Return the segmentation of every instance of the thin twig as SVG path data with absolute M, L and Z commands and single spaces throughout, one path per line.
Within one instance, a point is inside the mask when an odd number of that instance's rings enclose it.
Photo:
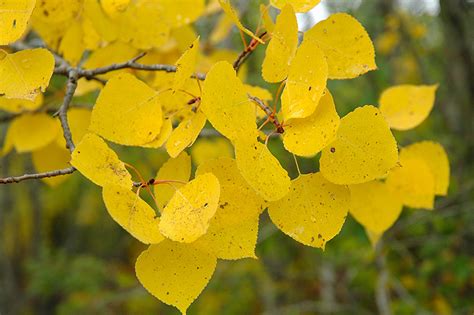
M 93 69 L 78 69 L 78 78 L 83 77 L 89 79 L 94 79 L 96 76 L 114 71 L 128 68 L 129 69 L 141 70 L 148 71 L 155 71 L 176 72 L 178 68 L 174 65 L 160 64 L 151 64 L 149 65 L 136 62 L 145 55 L 143 53 L 126 62 L 113 64 L 106 66 Z M 205 74 L 199 73 L 191 77 L 197 78 L 200 80 L 205 80 Z
M 273 110 L 268 106 L 259 98 L 248 94 L 249 99 L 257 104 L 266 114 L 272 123 L 276 128 L 277 133 L 281 133 L 280 134 L 284 133 L 284 129 L 282 124 L 279 121 Z
M 66 92 L 63 102 L 61 106 L 58 111 L 58 115 L 60 120 L 63 131 L 63 135 L 66 142 L 66 146 L 72 154 L 74 150 L 75 146 L 73 142 L 72 137 L 71 131 L 68 123 L 67 112 L 71 103 L 73 97 L 77 87 L 77 83 L 78 75 L 76 69 L 72 69 L 69 73 Z
M 260 43 L 257 40 L 253 39 L 252 40 L 248 46 L 244 49 L 234 62 L 233 67 L 237 73 L 241 66 L 247 59 L 252 53 Z M 259 36 L 260 39 L 263 39 L 267 33 L 268 32 L 265 32 L 260 35 Z
M 41 173 L 31 174 L 25 174 L 21 176 L 13 176 L 5 178 L 0 178 L 0 184 L 3 184 L 18 183 L 25 180 L 36 179 L 48 178 L 53 177 L 65 175 L 73 173 L 76 169 L 73 167 L 70 167 L 62 169 L 56 170 Z

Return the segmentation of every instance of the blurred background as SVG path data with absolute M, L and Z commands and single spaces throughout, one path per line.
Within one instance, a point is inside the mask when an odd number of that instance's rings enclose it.
M 474 314 L 474 0 L 324 0 L 316 8 L 305 14 L 298 14 L 299 27 L 302 32 L 334 12 L 348 12 L 357 18 L 366 28 L 375 44 L 379 69 L 354 80 L 330 81 L 329 86 L 341 117 L 364 103 L 377 105 L 380 93 L 387 87 L 397 84 L 440 84 L 432 114 L 423 124 L 413 130 L 394 133 L 401 146 L 421 140 L 437 140 L 447 149 L 450 160 L 452 175 L 448 197 L 437 199 L 435 211 L 404 209 L 400 218 L 374 249 L 363 228 L 349 216 L 340 234 L 327 244 L 325 251 L 303 246 L 281 233 L 271 224 L 267 215 L 262 214 L 257 250 L 258 260 L 246 259 L 235 262 L 220 261 L 213 279 L 189 310 L 191 314 Z M 104 209 L 100 189 L 76 173 L 55 189 L 35 180 L 0 187 L 0 314 L 179 314 L 174 308 L 164 305 L 145 291 L 135 278 L 133 265 L 137 256 L 144 248 L 116 224 Z M 150 178 L 168 157 L 164 151 L 135 148 L 120 148 L 120 158 L 138 168 Z M 10 154 L 0 160 L 0 177 L 32 171 L 31 155 Z M 264 83 L 259 72 L 265 49 L 260 48 L 248 59 L 245 69 L 248 83 L 264 87 L 274 93 L 278 86 Z M 253 29 L 258 25 L 260 0 L 234 1 L 241 13 L 244 24 Z M 211 148 L 228 151 L 228 143 L 207 138 L 196 143 L 191 152 L 195 163 Z M 279 140 L 272 140 L 269 147 L 294 178 L 297 172 L 292 156 L 284 150 Z M 208 41 L 218 20 L 217 14 L 197 22 L 196 28 L 203 42 Z M 238 52 L 243 48 L 238 32 L 233 27 L 231 35 L 218 46 Z M 318 171 L 319 155 L 310 159 L 299 159 L 302 172 Z M 274 17 L 278 11 L 271 8 L 270 12 Z M 60 87 L 64 81 L 52 82 Z

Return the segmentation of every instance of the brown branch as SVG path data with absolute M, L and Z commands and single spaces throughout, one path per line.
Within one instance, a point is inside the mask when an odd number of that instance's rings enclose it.
M 41 173 L 31 174 L 25 174 L 21 176 L 13 176 L 5 178 L 0 178 L 0 184 L 3 184 L 18 183 L 25 180 L 36 179 L 48 178 L 53 177 L 66 175 L 74 172 L 77 170 L 73 167 L 70 167 L 62 169 L 56 170 Z
M 252 40 L 249 44 L 241 53 L 234 62 L 233 64 L 233 68 L 234 68 L 236 72 L 238 72 L 241 66 L 247 59 L 257 47 L 260 43 L 260 42 L 254 39 L 252 39 Z M 262 39 L 266 36 L 267 32 L 265 32 L 258 36 L 261 40 Z
M 119 70 L 128 68 L 129 69 L 148 71 L 156 71 L 175 72 L 177 71 L 177 67 L 173 65 L 161 64 L 151 64 L 149 65 L 136 62 L 146 54 L 143 53 L 128 61 L 121 63 L 113 64 L 106 66 L 93 69 L 78 69 L 78 78 L 83 77 L 89 79 L 95 79 L 96 76 Z M 198 73 L 192 77 L 202 80 L 205 80 L 205 74 Z M 63 74 L 62 72 L 57 74 Z
M 284 133 L 284 131 L 283 124 L 279 122 L 279 121 L 273 110 L 262 101 L 262 100 L 257 97 L 248 94 L 249 99 L 255 103 L 265 112 L 269 119 L 271 123 L 275 126 L 276 130 L 276 132 L 280 134 Z
M 72 137 L 71 131 L 68 123 L 67 112 L 71 103 L 73 97 L 77 87 L 77 83 L 78 75 L 76 69 L 71 69 L 69 72 L 67 85 L 66 92 L 63 102 L 57 113 L 63 130 L 63 135 L 66 142 L 66 146 L 72 154 L 74 150 L 75 146 L 73 142 Z

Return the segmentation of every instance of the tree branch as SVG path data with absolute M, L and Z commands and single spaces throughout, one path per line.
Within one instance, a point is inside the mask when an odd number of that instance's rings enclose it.
M 47 178 L 59 176 L 70 174 L 76 171 L 77 170 L 73 167 L 70 167 L 62 169 L 56 170 L 41 173 L 31 174 L 25 174 L 21 176 L 13 176 L 5 178 L 0 178 L 0 184 L 3 184 L 18 183 L 25 180 Z
M 255 103 L 265 112 L 268 117 L 269 121 L 275 126 L 277 133 L 281 133 L 280 134 L 284 133 L 284 131 L 283 124 L 280 123 L 277 117 L 272 109 L 268 106 L 260 99 L 257 97 L 248 94 L 249 99 Z
M 254 39 L 252 39 L 248 46 L 244 49 L 234 62 L 233 67 L 237 73 L 241 66 L 247 59 L 257 47 L 260 43 L 260 42 Z M 267 32 L 265 32 L 258 36 L 261 40 L 262 39 L 267 35 Z
M 73 142 L 72 137 L 71 131 L 68 123 L 67 112 L 71 103 L 73 97 L 77 87 L 77 83 L 78 75 L 76 69 L 71 69 L 69 72 L 67 85 L 66 92 L 63 102 L 57 113 L 63 130 L 63 135 L 66 142 L 66 146 L 72 154 L 74 150 L 75 146 Z

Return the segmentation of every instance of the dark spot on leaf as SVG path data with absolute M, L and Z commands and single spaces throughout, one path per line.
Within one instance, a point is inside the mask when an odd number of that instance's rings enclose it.
M 330 150 L 331 153 L 335 153 L 336 149 L 333 147 L 331 147 Z

